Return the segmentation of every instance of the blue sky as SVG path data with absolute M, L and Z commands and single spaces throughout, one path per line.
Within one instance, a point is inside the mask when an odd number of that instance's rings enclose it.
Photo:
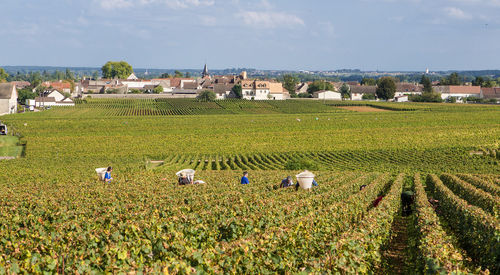
M 250 67 L 263 69 L 324 70 L 346 68 L 368 70 L 417 70 L 478 69 L 500 69 L 500 0 L 349 0 L 343 1 L 323 0 L 87 0 L 0 0 L 0 65 L 100 66 L 109 60 L 125 60 L 136 68 L 201 68 L 206 61 L 210 68 Z

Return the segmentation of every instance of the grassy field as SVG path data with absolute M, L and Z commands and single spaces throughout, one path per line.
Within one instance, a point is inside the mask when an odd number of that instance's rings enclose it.
M 1 118 L 26 146 L 23 158 L 0 161 L 0 273 L 39 273 L 43 271 L 62 273 L 119 272 L 221 273 L 380 272 L 391 269 L 390 255 L 397 254 L 404 258 L 398 270 L 434 273 L 458 271 L 475 273 L 488 269 L 493 273 L 498 272 L 500 184 L 500 106 L 440 104 L 348 103 L 314 101 L 258 102 L 233 100 L 201 103 L 190 100 L 103 100 L 91 99 L 72 108 L 54 108 L 48 111 L 5 116 Z M 315 173 L 320 186 L 309 191 L 275 188 L 284 177 L 299 172 L 285 170 L 286 163 L 295 159 L 309 159 L 317 166 Z M 197 178 L 208 183 L 202 186 L 176 186 L 174 172 L 183 168 L 195 168 Z M 413 215 L 402 220 L 400 193 L 408 188 L 417 194 Z M 112 184 L 98 182 L 94 168 L 114 166 Z M 241 187 L 239 180 L 242 170 L 250 171 L 251 185 Z M 378 111 L 361 112 L 339 108 L 346 106 L 367 106 Z M 437 212 L 427 201 L 432 197 L 442 202 Z M 371 204 L 380 194 L 385 196 L 378 208 Z M 394 247 L 402 247 L 412 253 L 393 252 Z M 392 238 L 396 231 L 410 236 Z M 389 245 L 391 239 L 401 242 Z M 360 191 L 362 183 L 369 186 Z
M 21 156 L 23 150 L 23 146 L 19 146 L 19 138 L 15 136 L 0 136 L 0 158 L 4 157 L 8 158 L 13 157 L 15 158 Z

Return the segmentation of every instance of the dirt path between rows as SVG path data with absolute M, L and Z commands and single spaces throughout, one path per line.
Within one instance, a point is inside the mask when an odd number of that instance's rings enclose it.
M 390 111 L 388 110 L 367 106 L 343 106 L 341 107 L 337 107 L 339 108 L 352 111 L 361 112 L 386 112 Z
M 380 270 L 375 273 L 380 274 L 404 274 L 408 269 L 408 230 L 407 232 L 410 217 L 402 217 L 399 213 L 395 218 L 392 225 L 391 231 L 392 233 L 392 237 L 388 245 L 382 252 L 382 266 Z

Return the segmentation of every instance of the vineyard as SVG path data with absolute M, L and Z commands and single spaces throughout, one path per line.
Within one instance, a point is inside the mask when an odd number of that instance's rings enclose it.
M 11 115 L 2 118 L 23 148 L 21 156 L 10 160 L 0 160 L 0 274 L 39 273 L 161 273 L 188 274 L 201 273 L 260 274 L 264 273 L 365 274 L 409 273 L 414 274 L 500 274 L 500 111 L 497 106 L 478 105 L 365 103 L 389 111 L 360 113 L 337 108 L 355 104 L 350 102 L 224 100 L 212 102 L 198 102 L 186 99 L 132 100 L 109 100 L 87 99 L 73 107 L 54 108 L 42 112 Z M 319 186 L 308 191 L 277 187 L 283 178 L 296 175 L 299 171 L 286 170 L 292 160 L 306 160 L 315 165 L 314 173 Z M 175 172 L 185 168 L 196 169 L 195 178 L 205 181 L 205 185 L 177 186 Z M 405 189 L 414 191 L 415 199 L 410 216 L 402 215 L 401 194 Z M 108 184 L 98 181 L 94 168 L 112 165 L 114 181 Z M 243 170 L 249 171 L 250 185 L 241 186 L 239 179 Z M 382 199 L 376 208 L 373 203 L 381 195 Z

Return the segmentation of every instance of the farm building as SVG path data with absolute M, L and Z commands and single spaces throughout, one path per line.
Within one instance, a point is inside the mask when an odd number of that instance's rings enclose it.
M 67 98 L 59 92 L 55 90 L 51 92 L 42 97 L 36 97 L 35 100 L 35 107 L 60 106 L 73 106 L 75 105 L 73 101 L 69 98 Z
M 368 94 L 375 96 L 376 90 L 376 86 L 367 86 L 369 85 L 364 86 L 354 85 L 350 85 L 351 96 L 351 100 L 361 100 L 363 99 L 363 95 Z
M 213 87 L 214 92 L 216 95 L 216 99 L 223 99 L 228 98 L 234 85 L 235 84 L 214 84 Z
M 341 100 L 342 98 L 340 93 L 338 92 L 322 90 L 323 91 L 318 91 L 313 93 L 313 96 L 314 98 L 332 100 Z
M 496 87 L 492 88 L 481 88 L 481 95 L 480 97 L 484 99 L 496 99 L 498 103 L 499 100 L 500 102 L 500 87 Z
M 479 99 L 481 92 L 481 88 L 478 86 L 436 86 L 434 87 L 433 87 L 436 92 L 440 93 L 443 100 L 447 100 L 453 97 L 457 99 L 457 101 L 464 101 L 462 100 L 468 97 L 478 97 Z
M 0 83 L 0 115 L 10 114 L 18 112 L 17 111 L 17 103 L 18 95 L 16 87 L 16 85 L 12 83 Z
M 396 96 L 394 99 L 395 102 L 407 102 L 409 101 L 408 96 L 409 95 L 399 95 L 401 96 Z
M 423 88 L 423 86 L 410 83 L 397 83 L 396 86 L 396 91 L 395 96 L 412 95 L 422 94 Z

